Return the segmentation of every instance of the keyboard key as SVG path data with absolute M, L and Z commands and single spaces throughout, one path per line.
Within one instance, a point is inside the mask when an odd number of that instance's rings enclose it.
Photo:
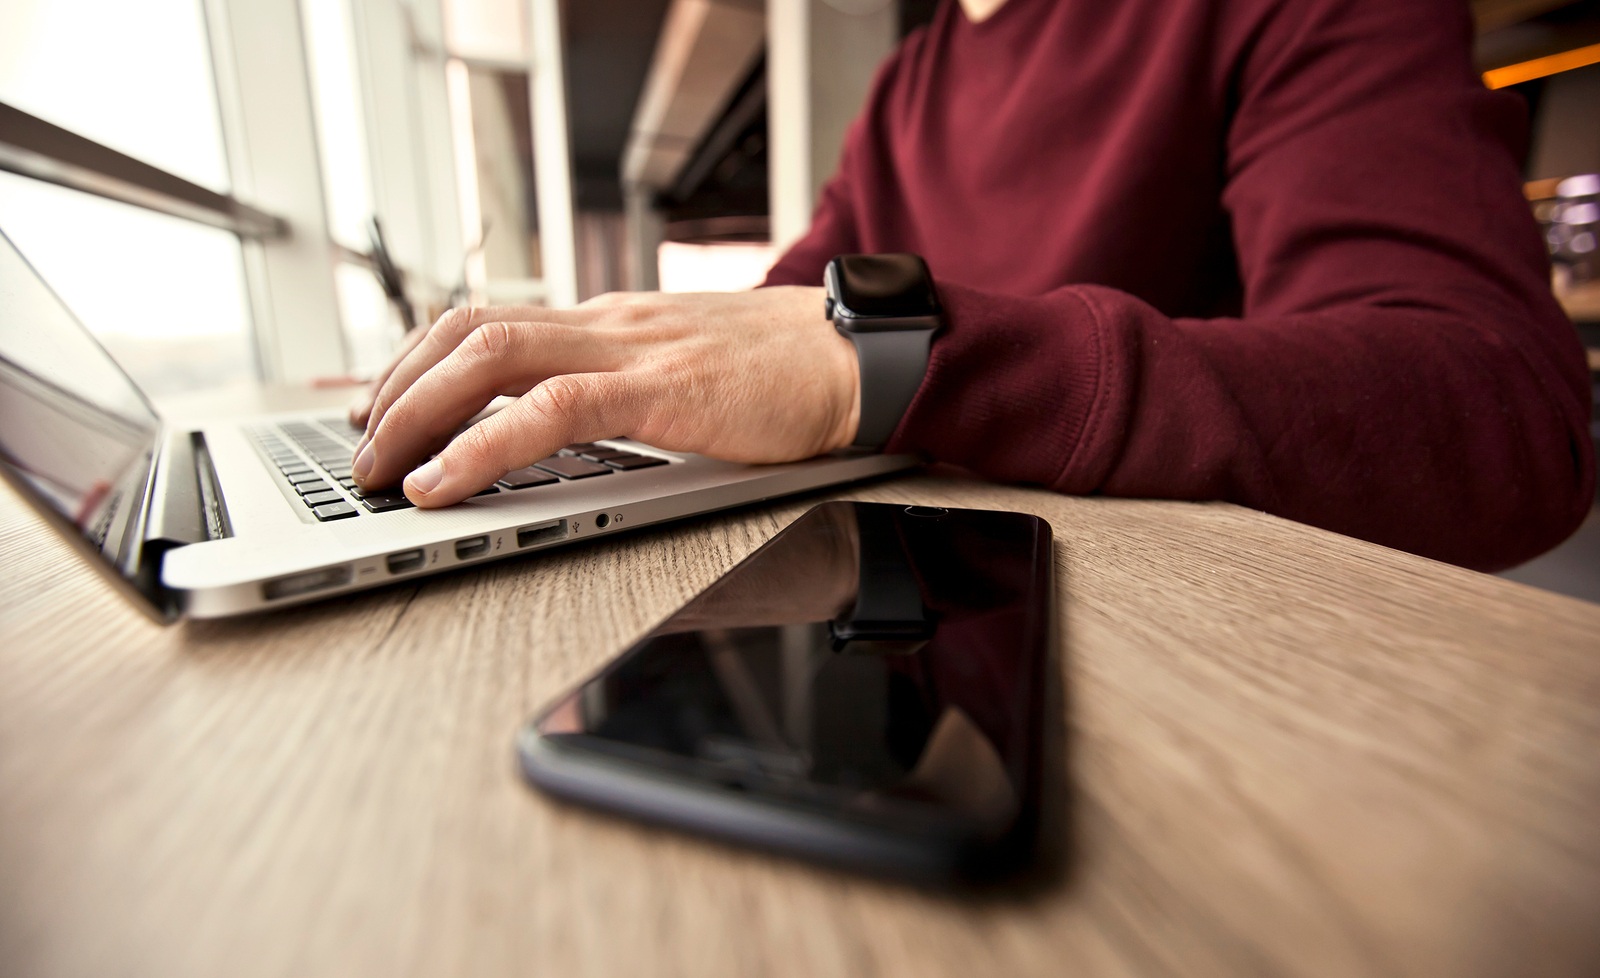
M 509 489 L 519 489 L 555 483 L 559 481 L 556 476 L 530 466 L 508 473 L 500 480 L 499 484 Z
M 602 448 L 593 448 L 579 453 L 579 457 L 593 462 L 604 462 L 614 458 L 625 456 L 632 454 L 615 449 Z
M 328 521 L 351 517 L 358 515 L 358 511 L 347 502 L 337 502 L 320 506 L 314 509 L 313 513 L 319 521 Z
M 595 450 L 606 450 L 604 446 L 592 443 L 579 443 L 562 448 L 558 453 L 559 456 L 568 456 L 579 455 L 585 452 Z
M 317 418 L 320 423 L 337 433 L 359 435 L 364 433 L 364 429 L 351 425 L 346 416 L 335 415 Z
M 336 478 L 340 479 L 351 476 L 352 472 L 352 465 L 347 461 L 341 464 L 327 466 L 327 471 Z
M 329 491 L 332 487 L 326 482 L 319 479 L 314 481 L 301 483 L 292 487 L 302 496 Z
M 628 454 L 618 458 L 605 459 L 604 464 L 616 469 L 627 471 L 668 464 L 667 460 L 656 457 L 633 454 Z
M 537 467 L 566 479 L 580 479 L 609 473 L 613 470 L 604 465 L 569 456 L 555 456 L 536 463 Z
M 384 512 L 411 507 L 413 504 L 398 490 L 385 491 L 362 495 L 361 500 L 362 505 L 370 511 L 376 513 Z
M 321 476 L 317 473 L 309 470 L 308 472 L 292 475 L 286 477 L 292 486 L 317 480 L 320 480 Z
M 304 497 L 304 502 L 309 506 L 316 507 L 320 507 L 326 504 L 343 500 L 344 497 L 336 491 L 329 490 L 327 491 L 308 494 Z
M 474 494 L 472 498 L 479 496 L 482 496 L 499 493 L 499 489 L 496 486 L 492 485 Z

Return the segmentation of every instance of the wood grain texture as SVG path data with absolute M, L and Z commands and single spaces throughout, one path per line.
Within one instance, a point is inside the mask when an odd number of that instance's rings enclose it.
M 1046 839 L 1058 865 L 1038 880 L 993 894 L 945 895 L 862 879 L 570 809 L 529 792 L 516 773 L 511 738 L 525 719 L 823 497 L 744 510 L 250 620 L 158 628 L 127 607 L 7 491 L 0 504 L 0 821 L 0 971 L 8 976 L 867 975 L 1600 975 L 1600 608 L 1228 506 L 1076 498 L 921 476 L 858 488 L 837 497 L 1016 510 L 1048 517 L 1056 533 L 1062 696 L 1054 719 L 1062 742 Z

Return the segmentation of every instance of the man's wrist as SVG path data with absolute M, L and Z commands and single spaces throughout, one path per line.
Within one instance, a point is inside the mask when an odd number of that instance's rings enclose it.
M 834 342 L 843 348 L 843 355 L 847 368 L 844 372 L 847 394 L 841 400 L 846 407 L 835 429 L 830 445 L 830 451 L 848 448 L 855 444 L 860 425 L 861 409 L 861 384 L 859 358 L 855 346 L 841 334 L 829 328 Z

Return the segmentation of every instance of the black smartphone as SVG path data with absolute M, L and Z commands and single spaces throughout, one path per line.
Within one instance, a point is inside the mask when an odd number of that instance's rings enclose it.
M 1021 866 L 1032 851 L 1039 813 L 1043 716 L 1051 640 L 1052 555 L 1049 523 L 1028 514 L 832 501 L 810 510 L 587 681 L 551 705 L 520 733 L 519 756 L 527 779 L 551 794 L 641 819 L 880 874 L 950 882 L 995 878 Z

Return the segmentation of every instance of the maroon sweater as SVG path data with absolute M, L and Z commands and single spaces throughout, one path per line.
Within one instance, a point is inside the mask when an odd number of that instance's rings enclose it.
M 1041 484 L 1062 492 L 1229 501 L 1470 567 L 1503 568 L 1549 549 L 1580 523 L 1594 488 L 1587 375 L 1577 335 L 1549 294 L 1547 260 L 1520 189 L 1515 152 L 1526 125 L 1516 97 L 1486 91 L 1469 63 L 1470 25 L 1463 0 L 1015 0 L 976 26 L 949 2 L 883 66 L 807 234 L 772 269 L 767 284 L 819 284 L 824 263 L 836 253 L 913 251 L 928 259 L 948 314 L 924 383 L 887 449 L 920 453 L 1000 480 Z

